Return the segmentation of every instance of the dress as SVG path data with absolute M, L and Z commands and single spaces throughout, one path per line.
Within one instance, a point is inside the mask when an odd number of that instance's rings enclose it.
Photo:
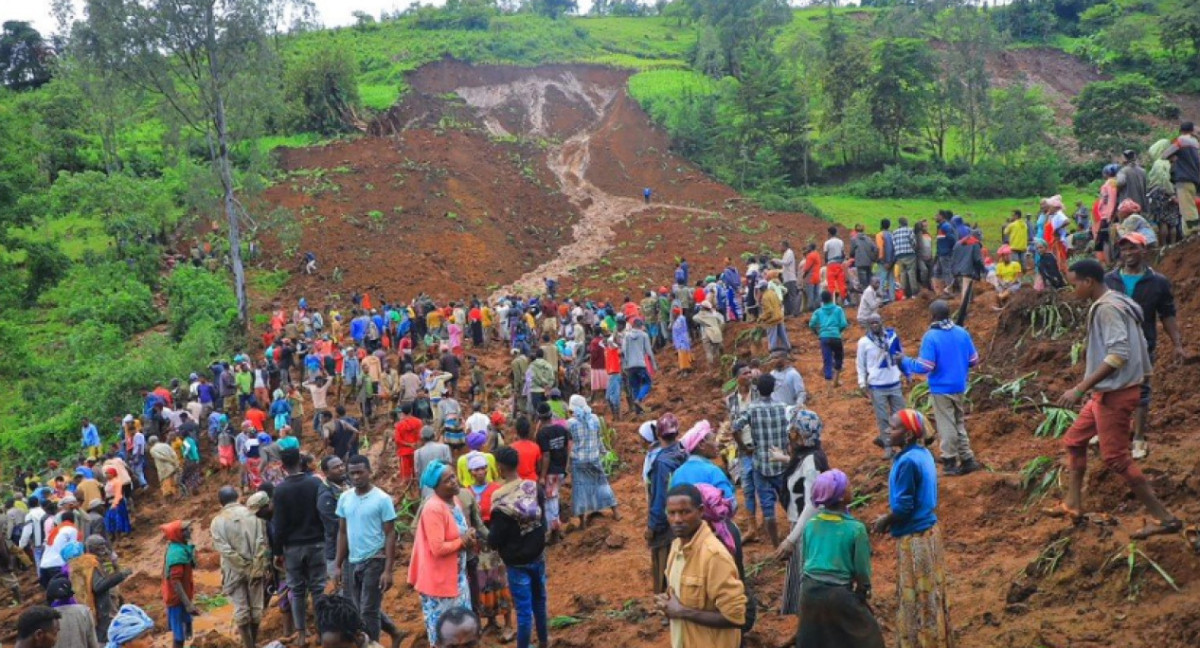
M 497 551 L 482 543 L 479 550 L 476 575 L 480 601 L 479 616 L 484 619 L 490 619 L 510 611 L 513 606 L 512 594 L 509 588 L 506 569 Z M 490 522 L 492 494 L 501 486 L 496 481 L 481 487 L 472 487 L 479 501 L 481 515 L 485 523 Z
M 442 614 L 455 607 L 463 607 L 471 610 L 472 604 L 466 566 L 466 551 L 459 551 L 458 562 L 458 595 L 454 597 L 437 597 L 420 594 L 421 606 L 426 625 L 429 642 L 431 646 L 437 645 L 436 633 L 438 622 Z M 459 529 L 460 534 L 465 535 L 469 525 L 457 501 L 451 510 L 454 519 Z
M 600 437 L 600 422 L 597 416 L 586 407 L 576 409 L 575 416 L 568 421 L 568 429 L 571 435 L 572 507 L 574 516 L 582 517 L 586 514 L 616 507 L 618 502 L 609 483 L 601 461 L 604 447 Z

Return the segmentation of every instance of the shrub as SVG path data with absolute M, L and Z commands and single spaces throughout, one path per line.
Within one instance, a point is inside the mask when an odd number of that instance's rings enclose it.
M 79 325 L 89 320 L 114 326 L 122 333 L 127 336 L 144 329 L 156 322 L 158 318 L 150 287 L 138 280 L 125 264 L 111 262 L 93 266 L 76 265 L 59 284 L 41 296 L 40 303 L 54 306 L 52 316 L 68 323 Z
M 203 269 L 190 266 L 181 266 L 174 271 L 168 280 L 166 287 L 168 302 L 168 317 L 172 338 L 182 340 L 193 327 L 205 322 L 224 335 L 228 335 L 231 325 L 237 318 L 236 300 L 230 285 L 220 276 Z
M 71 265 L 71 261 L 56 244 L 49 242 L 41 242 L 31 241 L 22 244 L 27 253 L 26 262 L 27 277 L 23 296 L 23 300 L 26 305 L 34 305 L 41 293 L 57 284 L 67 273 Z
M 330 45 L 323 45 L 291 61 L 287 67 L 284 80 L 287 95 L 291 100 L 290 120 L 294 129 L 301 131 L 311 131 L 331 135 L 350 130 L 350 123 L 360 103 L 356 75 L 356 65 L 353 52 Z

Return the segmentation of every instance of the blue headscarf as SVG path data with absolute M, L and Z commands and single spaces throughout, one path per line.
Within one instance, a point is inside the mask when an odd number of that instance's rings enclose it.
M 147 632 L 152 631 L 154 627 L 154 623 L 137 605 L 127 604 L 122 606 L 110 624 L 108 631 L 108 642 L 104 648 L 118 648 L 136 639 Z
M 85 548 L 83 543 L 77 541 L 75 542 L 71 542 L 61 549 L 60 553 L 63 560 L 68 562 L 84 554 L 85 552 Z
M 420 486 L 424 488 L 435 489 L 439 482 L 444 471 L 448 469 L 448 466 L 439 460 L 434 460 L 426 467 L 421 476 L 420 481 Z

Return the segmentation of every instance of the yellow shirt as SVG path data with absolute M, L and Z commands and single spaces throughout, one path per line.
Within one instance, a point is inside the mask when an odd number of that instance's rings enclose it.
M 1007 237 L 1010 248 L 1015 252 L 1023 252 L 1027 250 L 1028 246 L 1028 228 L 1024 218 L 1020 218 L 1004 226 L 1003 232 Z
M 1006 283 L 1012 283 L 1018 281 L 1023 271 L 1021 264 L 1015 261 L 999 262 L 996 266 L 996 273 L 999 280 Z
M 728 550 L 711 530 L 707 523 L 702 523 L 696 533 L 686 545 L 678 539 L 673 541 L 666 568 L 668 583 L 683 606 L 708 611 L 717 611 L 728 621 L 739 626 L 745 623 L 747 597 L 735 563 Z M 741 629 L 716 629 L 673 618 L 670 623 L 672 648 L 738 648 L 741 641 Z
M 431 311 L 426 315 L 427 327 L 430 332 L 434 331 L 441 328 L 443 320 L 442 313 L 437 309 Z
M 464 488 L 469 488 L 475 485 L 484 485 L 482 484 L 477 484 L 468 467 L 468 458 L 465 454 L 458 459 L 456 469 L 459 484 Z M 488 463 L 486 476 L 487 482 L 491 482 L 500 480 L 498 470 L 494 456 L 490 453 L 482 453 L 485 457 Z

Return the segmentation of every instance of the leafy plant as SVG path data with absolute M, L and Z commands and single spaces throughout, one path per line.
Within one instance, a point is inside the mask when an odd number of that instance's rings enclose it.
M 1077 341 L 1071 346 L 1070 355 L 1071 365 L 1074 366 L 1082 359 L 1086 348 L 1085 342 L 1081 341 Z
M 219 593 L 211 595 L 205 594 L 199 594 L 196 596 L 195 603 L 199 608 L 206 611 L 230 605 L 230 601 L 224 594 Z
M 1171 588 L 1178 592 L 1180 589 L 1175 580 L 1165 569 L 1139 549 L 1135 541 L 1131 541 L 1128 545 L 1119 551 L 1106 562 L 1106 566 L 1117 560 L 1124 559 L 1126 563 L 1127 598 L 1131 600 L 1135 600 L 1141 587 L 1135 583 L 1135 570 L 1139 557 L 1150 565 L 1164 580 Z
M 922 381 L 913 385 L 908 396 L 907 400 L 909 407 L 916 409 L 927 414 L 933 409 L 933 398 L 927 381 Z
M 1061 468 L 1056 466 L 1053 458 L 1045 456 L 1039 456 L 1029 461 L 1020 471 L 1020 487 L 1027 492 L 1026 509 L 1041 501 L 1058 482 L 1061 472 Z
M 549 620 L 549 626 L 553 629 L 563 629 L 582 623 L 587 619 L 584 617 L 564 616 L 555 616 Z
M 1071 545 L 1072 540 L 1072 536 L 1065 536 L 1048 544 L 1038 555 L 1031 566 L 1034 573 L 1041 576 L 1048 576 L 1053 574 L 1056 570 L 1059 564 Z
M 1045 406 L 1042 411 L 1045 418 L 1035 431 L 1035 437 L 1042 438 L 1050 437 L 1056 439 L 1061 438 L 1079 416 L 1075 411 L 1059 407 Z

